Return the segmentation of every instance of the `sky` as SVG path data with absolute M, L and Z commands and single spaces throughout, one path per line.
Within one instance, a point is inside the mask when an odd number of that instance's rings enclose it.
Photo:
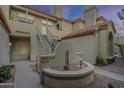
M 123 10 L 124 6 L 124 5 L 97 5 L 97 7 L 99 11 L 99 16 L 102 16 L 109 20 L 112 20 L 114 23 L 116 27 L 116 28 L 120 27 L 122 22 L 120 21 L 118 16 L 117 15 L 118 12 L 121 11 L 122 8 Z M 76 19 L 81 17 L 82 18 L 83 18 L 83 14 L 84 10 L 89 6 L 86 5 L 63 5 L 63 14 L 64 18 L 72 20 L 76 20 Z M 50 14 L 53 14 L 53 5 L 33 5 L 32 7 L 42 11 L 46 12 Z

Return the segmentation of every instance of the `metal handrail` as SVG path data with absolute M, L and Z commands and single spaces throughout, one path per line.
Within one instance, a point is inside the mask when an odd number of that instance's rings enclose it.
M 50 47 L 48 43 L 45 39 L 44 37 L 39 30 L 38 28 L 37 31 L 37 35 L 40 41 L 40 42 L 42 45 L 44 49 L 44 51 L 51 52 L 51 51 Z M 45 42 L 46 45 L 44 45 L 44 40 Z

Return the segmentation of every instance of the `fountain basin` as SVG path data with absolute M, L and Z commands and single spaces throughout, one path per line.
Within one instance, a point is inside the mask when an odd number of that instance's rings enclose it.
M 54 69 L 50 68 L 45 68 L 42 73 L 42 82 L 45 87 L 51 87 L 56 88 L 61 87 L 59 88 L 64 88 L 71 87 L 69 88 L 79 87 L 83 87 L 91 83 L 94 77 L 94 66 L 86 62 L 83 63 L 87 65 L 85 68 L 83 68 L 75 70 L 66 70 L 68 71 Z

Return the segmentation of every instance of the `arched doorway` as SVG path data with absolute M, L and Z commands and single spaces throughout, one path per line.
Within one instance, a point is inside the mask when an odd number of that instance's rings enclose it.
M 113 56 L 113 36 L 112 32 L 109 32 L 109 38 L 108 36 L 109 42 L 109 49 L 108 47 L 109 51 L 108 49 L 109 54 L 108 52 L 109 56 Z

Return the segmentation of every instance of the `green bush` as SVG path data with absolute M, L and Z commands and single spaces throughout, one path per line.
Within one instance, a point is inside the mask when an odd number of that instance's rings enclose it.
M 0 67 L 0 79 L 5 80 L 7 80 L 11 78 L 11 74 L 10 70 L 11 72 L 11 67 L 8 65 Z
M 104 61 L 102 57 L 98 57 L 98 55 L 96 59 L 96 64 L 100 64 L 103 65 L 107 64 L 106 61 Z
M 102 64 L 105 65 L 107 64 L 107 61 L 103 60 Z
M 114 62 L 115 62 L 115 56 L 114 58 L 108 59 L 107 58 L 107 63 L 110 64 Z
M 96 64 L 100 64 L 99 57 L 97 55 L 96 60 Z

